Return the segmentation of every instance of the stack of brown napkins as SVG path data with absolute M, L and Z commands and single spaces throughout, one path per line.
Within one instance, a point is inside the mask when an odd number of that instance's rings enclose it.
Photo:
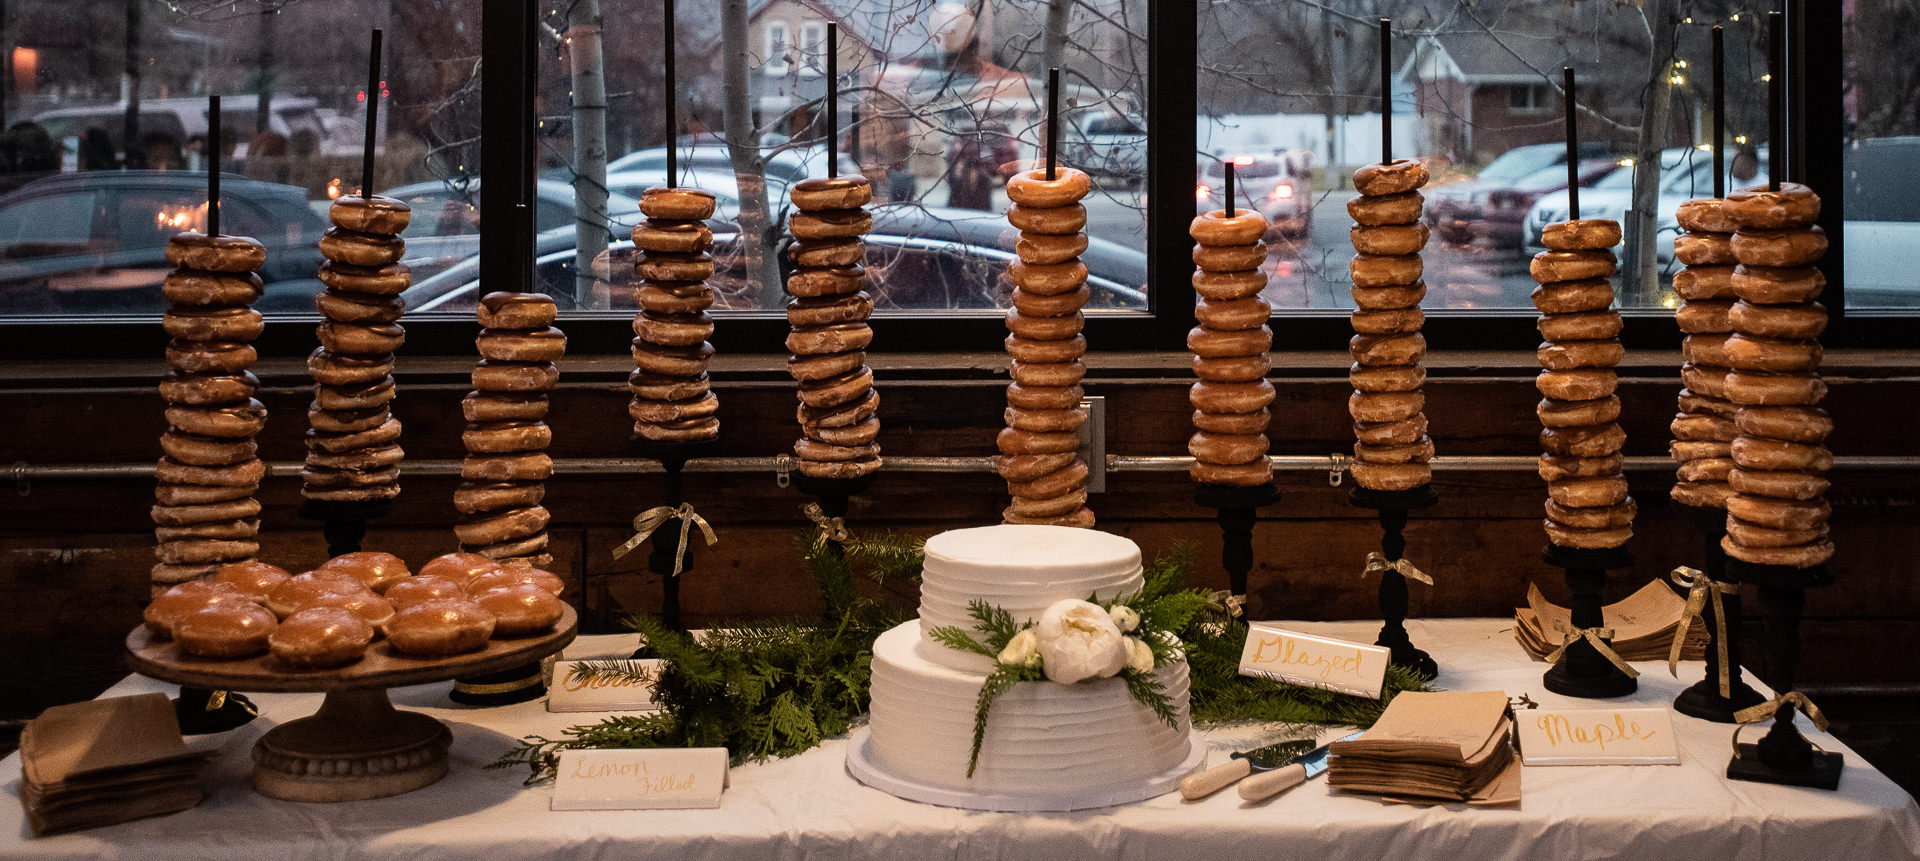
M 1653 661 L 1666 659 L 1686 605 L 1686 600 L 1659 581 L 1652 581 L 1621 601 L 1602 607 L 1605 626 L 1615 630 L 1610 646 L 1626 661 Z M 1560 647 L 1567 637 L 1556 626 L 1556 620 L 1571 624 L 1571 610 L 1549 603 L 1536 586 L 1530 584 L 1527 597 L 1529 607 L 1516 609 L 1516 637 L 1525 650 L 1536 659 L 1542 659 Z M 1682 659 L 1703 661 L 1709 633 L 1706 625 L 1697 620 L 1688 627 Z
M 1518 805 L 1520 794 L 1520 762 L 1509 741 L 1512 722 L 1508 714 L 1508 700 L 1504 692 L 1415 692 L 1397 694 L 1376 724 L 1356 740 L 1334 742 L 1330 747 L 1329 785 L 1338 790 L 1380 795 L 1386 800 L 1413 803 L 1463 802 L 1480 806 Z
M 198 804 L 203 796 L 197 776 L 211 754 L 187 751 L 170 701 L 160 693 L 83 702 L 51 708 L 27 724 L 20 738 L 22 770 L 21 797 L 31 829 L 36 836 L 79 830 L 188 809 Z

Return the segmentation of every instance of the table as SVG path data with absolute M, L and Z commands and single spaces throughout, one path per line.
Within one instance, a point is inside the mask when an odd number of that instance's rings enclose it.
M 453 728 L 452 771 L 445 780 L 417 792 L 365 802 L 310 804 L 269 800 L 247 787 L 248 750 L 276 721 L 313 712 L 318 694 L 261 694 L 262 718 L 232 733 L 189 740 L 222 751 L 207 773 L 208 797 L 200 807 L 179 814 L 39 840 L 28 839 L 18 802 L 0 804 L 0 858 L 378 858 L 438 859 L 509 858 L 846 859 L 1126 858 L 1159 861 L 1184 858 L 1425 859 L 1609 858 L 1766 860 L 1920 858 L 1920 806 L 1830 735 L 1808 732 L 1818 744 L 1847 756 L 1838 793 L 1724 780 L 1731 727 L 1674 715 L 1684 761 L 1680 766 L 1526 768 L 1523 804 L 1517 811 L 1389 805 L 1367 798 L 1333 795 L 1317 780 L 1262 806 L 1245 807 L 1231 790 L 1191 804 L 1171 794 L 1121 808 L 1046 816 L 967 812 L 907 802 L 857 784 L 844 770 L 844 738 L 795 758 L 736 768 L 719 810 L 553 813 L 550 786 L 523 787 L 524 770 L 482 770 L 520 736 L 597 720 L 593 715 L 547 713 L 540 702 L 488 709 L 459 708 L 445 699 L 445 684 L 392 690 L 394 704 L 432 714 Z M 1501 689 L 1557 708 L 1583 704 L 1547 693 L 1539 682 L 1545 665 L 1526 658 L 1505 619 L 1410 620 L 1412 640 L 1433 653 L 1443 670 L 1438 685 L 1451 690 Z M 1661 663 L 1644 663 L 1634 704 L 1664 706 L 1702 674 L 1700 663 L 1685 665 L 1676 681 Z M 1211 763 L 1257 740 L 1258 727 L 1208 730 Z M 1296 630 L 1370 642 L 1379 622 L 1293 623 Z M 569 657 L 630 651 L 631 638 L 584 637 L 567 651 Z M 160 683 L 133 676 L 105 695 L 171 690 Z M 18 754 L 0 762 L 0 778 L 18 799 Z

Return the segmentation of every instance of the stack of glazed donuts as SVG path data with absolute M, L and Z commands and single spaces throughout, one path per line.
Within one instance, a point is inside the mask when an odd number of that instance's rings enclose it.
M 826 479 L 852 479 L 870 474 L 880 467 L 878 401 L 865 351 L 873 336 L 868 321 L 874 307 L 865 289 L 864 236 L 872 227 L 872 217 L 864 208 L 873 196 L 867 179 L 856 177 L 811 178 L 794 185 L 790 197 L 798 211 L 788 223 L 794 241 L 787 252 L 795 267 L 786 284 L 791 297 L 786 310 L 791 329 L 786 341 L 789 374 L 798 382 L 800 436 L 794 446 L 798 470 L 807 477 Z
M 265 261 L 265 248 L 250 238 L 188 232 L 170 239 L 165 257 L 175 268 L 161 285 L 170 305 L 161 322 L 171 338 L 165 353 L 169 368 L 159 385 L 169 426 L 160 439 L 162 450 L 152 516 L 156 529 L 158 561 L 150 572 L 156 594 L 174 584 L 200 579 L 229 562 L 249 560 L 257 553 L 259 503 L 254 497 L 266 468 L 256 455 L 255 435 L 265 426 L 266 408 L 252 397 L 260 382 L 251 372 L 257 354 L 251 343 L 263 330 L 262 316 L 249 305 L 262 294 L 262 282 L 254 273 Z
M 1609 279 L 1617 263 L 1610 249 L 1621 240 L 1620 227 L 1613 220 L 1587 219 L 1551 224 L 1542 233 L 1547 250 L 1534 257 L 1529 271 L 1540 287 L 1533 293 L 1543 340 L 1536 353 L 1543 369 L 1536 382 L 1543 397 L 1536 410 L 1542 424 L 1539 474 L 1548 484 L 1545 529 L 1552 543 L 1563 548 L 1605 549 L 1623 546 L 1631 537 L 1635 507 L 1622 472 L 1624 432 L 1617 423 L 1620 412 L 1616 368 L 1625 355 L 1618 338 L 1623 322 L 1612 306 L 1613 290 Z
M 1080 383 L 1085 373 L 1082 310 L 1089 296 L 1086 267 L 1078 258 L 1087 248 L 1085 207 L 1079 203 L 1092 186 L 1089 177 L 1078 170 L 1059 166 L 1050 180 L 1045 169 L 1019 171 L 1009 178 L 1007 190 L 1012 203 L 1007 218 L 1021 233 L 1008 274 L 1015 287 L 1006 323 L 1011 333 L 1004 342 L 1011 361 L 1012 384 L 1007 389 L 1006 427 L 998 434 L 999 474 L 1007 481 L 1012 503 L 1003 511 L 1004 523 L 1093 527 L 1096 518 L 1086 504 L 1088 466 L 1079 460 L 1079 430 L 1086 420 Z
M 454 530 L 463 550 L 508 563 L 543 568 L 552 561 L 547 553 L 549 512 L 542 506 L 545 480 L 551 475 L 552 461 L 545 451 L 551 441 L 551 430 L 544 421 L 548 408 L 548 394 L 559 380 L 555 362 L 565 354 L 566 337 L 551 325 L 558 313 L 551 298 L 538 294 L 498 292 L 483 296 L 476 315 L 483 329 L 475 341 L 481 358 L 472 372 L 473 391 L 462 401 L 467 425 L 461 437 L 467 453 L 453 501 L 461 517 Z
M 320 347 L 309 356 L 308 365 L 315 384 L 315 398 L 310 408 L 302 496 L 317 502 L 371 502 L 391 499 L 399 493 L 400 423 L 391 416 L 390 405 L 395 396 L 394 352 L 404 341 L 404 329 L 397 323 L 405 307 L 400 295 L 411 283 L 410 272 L 398 262 L 404 254 L 404 241 L 397 236 L 409 222 L 407 205 L 391 198 L 344 196 L 333 202 L 328 215 L 334 226 L 319 241 L 325 259 L 318 276 L 328 288 L 315 298 L 323 320 L 317 331 Z
M 1189 331 L 1187 342 L 1198 381 L 1189 393 L 1195 431 L 1187 444 L 1194 460 L 1189 473 L 1196 482 L 1235 486 L 1257 486 L 1271 483 L 1272 475 L 1267 429 L 1275 390 L 1265 378 L 1270 366 L 1267 354 L 1273 335 L 1266 324 L 1272 309 L 1258 294 L 1266 287 L 1266 273 L 1260 269 L 1268 250 L 1262 239 L 1269 223 L 1259 212 L 1242 208 L 1230 216 L 1222 209 L 1194 217 L 1189 230 L 1196 243 L 1191 254 L 1197 270 L 1192 280 L 1198 297 L 1194 311 L 1199 325 Z
M 1670 494 L 1675 502 L 1696 507 L 1724 509 L 1730 496 L 1731 444 L 1736 435 L 1734 405 L 1725 399 L 1727 367 L 1726 348 L 1732 329 L 1730 314 L 1735 298 L 1732 283 L 1735 261 L 1731 241 L 1736 226 L 1719 198 L 1700 198 L 1681 203 L 1676 219 L 1685 232 L 1675 240 L 1675 257 L 1687 266 L 1673 278 L 1674 289 L 1682 302 L 1675 315 L 1683 334 L 1682 390 L 1678 400 L 1679 413 L 1673 418 L 1671 454 L 1678 464 L 1677 480 Z
M 1428 434 L 1423 397 L 1425 340 L 1420 332 L 1425 320 L 1419 304 L 1425 293 L 1421 252 L 1429 237 L 1429 229 L 1420 222 L 1424 199 L 1419 190 L 1430 178 L 1423 164 L 1412 159 L 1366 165 L 1354 173 L 1354 184 L 1360 195 L 1347 205 L 1356 224 L 1349 231 L 1356 255 L 1349 264 L 1356 308 L 1350 318 L 1356 333 L 1350 341 L 1350 381 L 1355 390 L 1348 403 L 1356 437 L 1351 473 L 1362 488 L 1381 491 L 1409 490 L 1430 484 L 1434 446 Z
M 1730 244 L 1739 264 L 1732 274 L 1732 286 L 1739 299 L 1728 314 L 1735 334 L 1726 341 L 1726 398 L 1737 406 L 1729 482 L 1734 494 L 1727 502 L 1728 533 L 1722 545 L 1730 556 L 1752 564 L 1809 568 L 1826 562 L 1834 552 L 1826 524 L 1831 509 L 1824 499 L 1833 455 L 1822 445 L 1833 427 L 1829 416 L 1817 406 L 1827 390 L 1818 373 L 1823 351 L 1816 339 L 1826 325 L 1826 309 L 1816 301 L 1826 281 L 1815 265 L 1829 244 L 1815 221 L 1820 211 L 1820 198 L 1802 184 L 1782 182 L 1778 191 L 1755 189 L 1730 195 L 1724 207 L 1739 227 Z
M 715 326 L 706 311 L 714 300 L 706 281 L 716 269 L 708 251 L 713 239 L 705 220 L 713 215 L 716 200 L 711 193 L 694 188 L 656 187 L 645 190 L 639 206 L 648 219 L 635 227 L 631 237 L 642 254 L 634 269 L 644 282 L 635 292 L 640 311 L 634 319 L 632 349 L 636 367 L 628 379 L 632 397 L 628 409 L 636 437 L 653 442 L 697 442 L 715 439 L 719 434 L 718 401 L 710 388 L 707 366 L 714 350 L 707 340 Z

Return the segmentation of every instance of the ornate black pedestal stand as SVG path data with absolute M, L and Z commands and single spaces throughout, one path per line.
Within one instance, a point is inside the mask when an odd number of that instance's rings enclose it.
M 1703 608 L 1700 623 L 1705 626 L 1709 639 L 1705 655 L 1706 674 L 1704 679 L 1684 690 L 1674 701 L 1674 709 L 1683 714 L 1720 723 L 1733 723 L 1736 711 L 1763 703 L 1764 697 L 1743 680 L 1740 635 L 1743 617 L 1741 596 L 1737 590 L 1720 595 L 1720 607 L 1724 612 L 1724 620 L 1717 618 L 1714 601 L 1709 600 Z M 1726 535 L 1726 514 L 1724 509 L 1676 504 L 1676 510 L 1701 534 L 1704 558 L 1702 572 L 1715 584 L 1735 584 L 1727 570 L 1727 558 L 1720 541 Z M 1722 696 L 1719 681 L 1722 674 L 1720 632 L 1726 631 L 1724 650 L 1730 696 Z
M 862 476 L 847 478 L 816 478 L 803 475 L 795 475 L 795 484 L 802 492 L 817 498 L 822 514 L 827 518 L 844 518 L 849 510 L 851 497 L 869 490 L 879 473 L 875 471 Z M 844 557 L 844 544 L 829 533 L 827 537 L 828 546 L 836 556 Z
M 1193 496 L 1197 505 L 1215 510 L 1223 534 L 1222 565 L 1228 576 L 1230 594 L 1237 598 L 1244 598 L 1248 591 L 1248 577 L 1254 563 L 1252 544 L 1252 529 L 1257 519 L 1257 509 L 1278 501 L 1280 493 L 1272 483 L 1252 486 L 1240 486 L 1198 483 Z
M 1741 582 L 1757 584 L 1765 621 L 1764 634 L 1768 682 L 1781 694 L 1795 691 L 1795 677 L 1801 649 L 1799 625 L 1807 588 L 1832 584 L 1832 571 L 1824 564 L 1808 568 L 1751 564 L 1732 558 L 1728 562 L 1729 573 Z M 1844 764 L 1842 754 L 1817 750 L 1795 727 L 1795 706 L 1785 703 L 1775 712 L 1773 726 L 1755 745 L 1736 742 L 1735 751 L 1726 773 L 1732 779 L 1835 790 Z
M 1631 567 L 1634 558 L 1625 547 L 1602 549 L 1568 548 L 1549 543 L 1542 555 L 1548 563 L 1565 569 L 1565 577 L 1571 592 L 1571 625 L 1580 630 L 1604 627 L 1602 592 L 1608 570 Z M 1595 699 L 1625 696 L 1637 691 L 1637 680 L 1614 665 L 1583 637 L 1577 636 L 1566 648 L 1560 661 L 1544 675 L 1543 683 L 1548 690 L 1561 695 Z
M 1430 655 L 1412 644 L 1404 625 L 1409 603 L 1409 592 L 1405 577 L 1398 570 L 1381 571 L 1378 592 L 1379 607 L 1384 623 L 1376 643 L 1391 650 L 1391 663 L 1407 667 L 1427 678 L 1437 677 L 1437 665 Z M 1375 490 L 1355 485 L 1349 492 L 1350 504 L 1376 511 L 1382 528 L 1381 554 L 1389 564 L 1403 558 L 1406 544 L 1403 533 L 1411 510 L 1428 508 L 1438 503 L 1438 492 L 1430 485 L 1395 491 Z
M 718 439 L 687 442 L 656 441 L 633 435 L 630 440 L 630 448 L 636 455 L 659 461 L 664 471 L 665 506 L 678 509 L 685 501 L 683 478 L 685 466 L 690 459 L 715 455 L 721 449 Z M 677 524 L 668 523 L 656 529 L 651 538 L 651 548 L 648 558 L 648 571 L 661 576 L 663 589 L 660 618 L 667 627 L 677 630 L 684 630 L 680 612 L 680 577 L 675 575 L 675 560 L 680 551 L 681 531 Z M 655 657 L 650 649 L 644 645 L 632 655 L 635 659 Z M 683 556 L 681 574 L 693 567 Z

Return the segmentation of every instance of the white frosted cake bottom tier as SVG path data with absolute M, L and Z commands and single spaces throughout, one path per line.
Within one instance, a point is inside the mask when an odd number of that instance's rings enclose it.
M 1131 696 L 1122 679 L 1113 678 L 1070 685 L 1043 682 L 1021 683 L 995 700 L 973 777 L 967 775 L 978 696 L 985 676 L 956 669 L 929 660 L 924 650 L 947 647 L 923 642 L 918 619 L 889 630 L 874 642 L 869 755 L 873 765 L 921 785 L 992 795 L 1096 795 L 1105 790 L 1128 787 L 1180 768 L 1193 752 L 1188 714 L 1188 670 L 1184 661 L 1160 668 L 1157 677 L 1178 711 L 1177 726 L 1170 726 Z

